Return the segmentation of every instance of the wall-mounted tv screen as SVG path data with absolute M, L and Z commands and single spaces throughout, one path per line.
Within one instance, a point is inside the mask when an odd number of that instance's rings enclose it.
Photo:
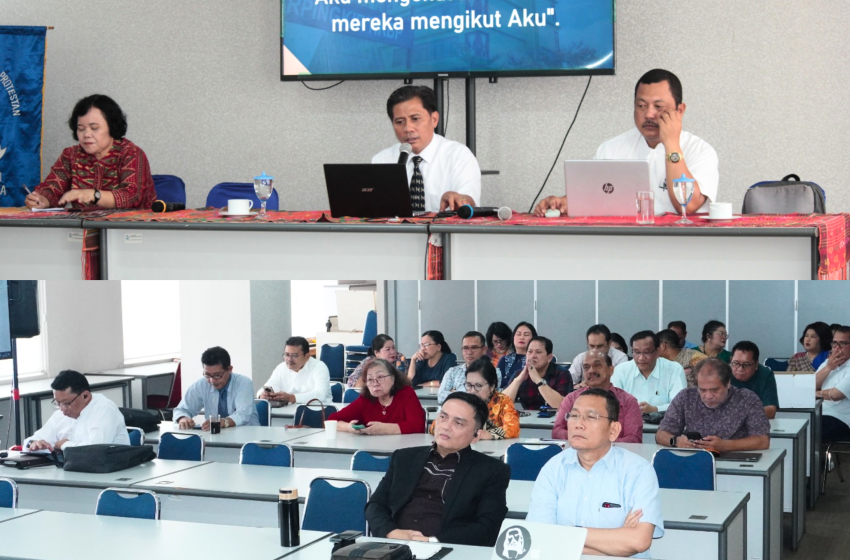
M 12 357 L 11 344 L 11 337 L 8 288 L 8 283 L 4 280 L 0 280 L 0 359 L 9 359 Z
M 281 0 L 281 80 L 367 79 L 455 77 L 491 77 L 589 74 L 614 74 L 615 0 Z

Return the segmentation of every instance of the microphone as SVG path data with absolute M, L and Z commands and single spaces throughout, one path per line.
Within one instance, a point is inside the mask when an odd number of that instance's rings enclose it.
M 412 150 L 412 146 L 408 143 L 402 143 L 400 146 L 400 153 L 398 161 L 398 164 L 406 164 L 409 156 Z
M 151 207 L 151 211 L 157 213 L 161 213 L 177 211 L 185 209 L 185 204 L 181 203 L 170 202 L 166 203 L 166 202 L 160 200 L 156 200 Z
M 510 219 L 512 216 L 512 210 L 508 207 L 473 207 L 469 204 L 458 207 L 457 214 L 460 218 L 467 219 L 475 217 L 483 217 L 496 216 L 503 221 Z

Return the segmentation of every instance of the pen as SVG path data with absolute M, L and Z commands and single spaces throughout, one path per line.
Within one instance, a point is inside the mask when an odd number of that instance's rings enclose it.
M 24 184 L 22 185 L 24 189 L 28 194 L 32 194 L 32 191 Z

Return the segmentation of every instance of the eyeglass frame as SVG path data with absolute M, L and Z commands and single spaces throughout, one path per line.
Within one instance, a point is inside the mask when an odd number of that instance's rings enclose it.
M 369 385 L 380 385 L 384 379 L 389 378 L 395 377 L 391 374 L 386 375 L 377 376 L 372 378 L 368 378 L 364 377 L 364 384 Z
M 604 418 L 610 420 L 612 419 L 608 416 L 602 415 L 595 412 L 579 413 L 569 412 L 565 416 L 567 422 L 573 421 L 574 422 L 580 419 L 587 423 L 595 423 L 599 421 L 599 419 Z M 596 417 L 587 416 L 589 414 L 594 414 Z
M 51 404 L 56 408 L 61 410 L 63 407 L 67 409 L 71 407 L 71 406 L 84 391 L 77 394 L 70 402 L 64 403 L 57 402 L 55 398 L 51 400 Z

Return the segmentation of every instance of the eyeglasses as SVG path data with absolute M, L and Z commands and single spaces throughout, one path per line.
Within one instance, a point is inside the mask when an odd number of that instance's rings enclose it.
M 477 392 L 481 390 L 483 388 L 489 385 L 483 384 L 478 383 L 480 384 L 465 383 L 465 389 L 469 392 L 473 392 L 471 391 Z
M 651 350 L 653 351 L 642 352 L 632 349 L 632 353 L 634 358 L 641 357 L 649 357 L 656 353 L 657 349 Z
M 831 346 L 834 348 L 844 348 L 850 345 L 850 341 L 832 341 Z
M 82 393 L 78 393 L 76 397 L 67 403 L 59 402 L 55 399 L 52 400 L 51 403 L 55 408 L 60 409 L 65 408 L 69 408 L 72 404 Z
M 747 362 L 731 361 L 730 364 L 731 368 L 736 369 L 741 368 L 745 369 L 749 369 L 751 367 L 756 363 L 752 362 Z
M 715 331 L 711 334 L 713 335 L 715 334 L 720 336 L 722 338 L 727 338 L 729 337 L 729 333 L 728 332 L 720 331 Z
M 495 346 L 507 346 L 509 341 L 498 339 L 494 337 L 492 340 L 492 344 Z
M 573 412 L 569 413 L 566 418 L 568 422 L 576 422 L 580 419 L 585 422 L 590 423 L 594 423 L 598 422 L 601 418 L 610 419 L 610 417 L 601 415 L 595 412 L 590 411 L 585 414 L 581 414 Z
M 212 379 L 217 381 L 223 378 L 226 372 L 220 372 L 222 373 L 214 374 L 210 374 L 204 373 L 203 376 L 208 380 Z
M 419 347 L 422 349 L 425 349 L 432 345 L 435 345 L 435 343 L 429 343 L 425 342 L 427 343 L 420 343 Z
M 368 385 L 378 385 L 382 383 L 384 379 L 385 379 L 392 376 L 386 375 L 382 375 L 384 376 L 379 376 L 372 378 L 368 378 L 364 381 Z
M 283 357 L 287 360 L 296 360 L 303 356 L 301 355 L 303 354 L 299 353 L 291 354 L 287 353 L 284 353 Z
M 479 350 L 483 348 L 483 346 L 479 345 L 477 346 L 464 346 L 461 348 L 463 352 L 469 352 Z

